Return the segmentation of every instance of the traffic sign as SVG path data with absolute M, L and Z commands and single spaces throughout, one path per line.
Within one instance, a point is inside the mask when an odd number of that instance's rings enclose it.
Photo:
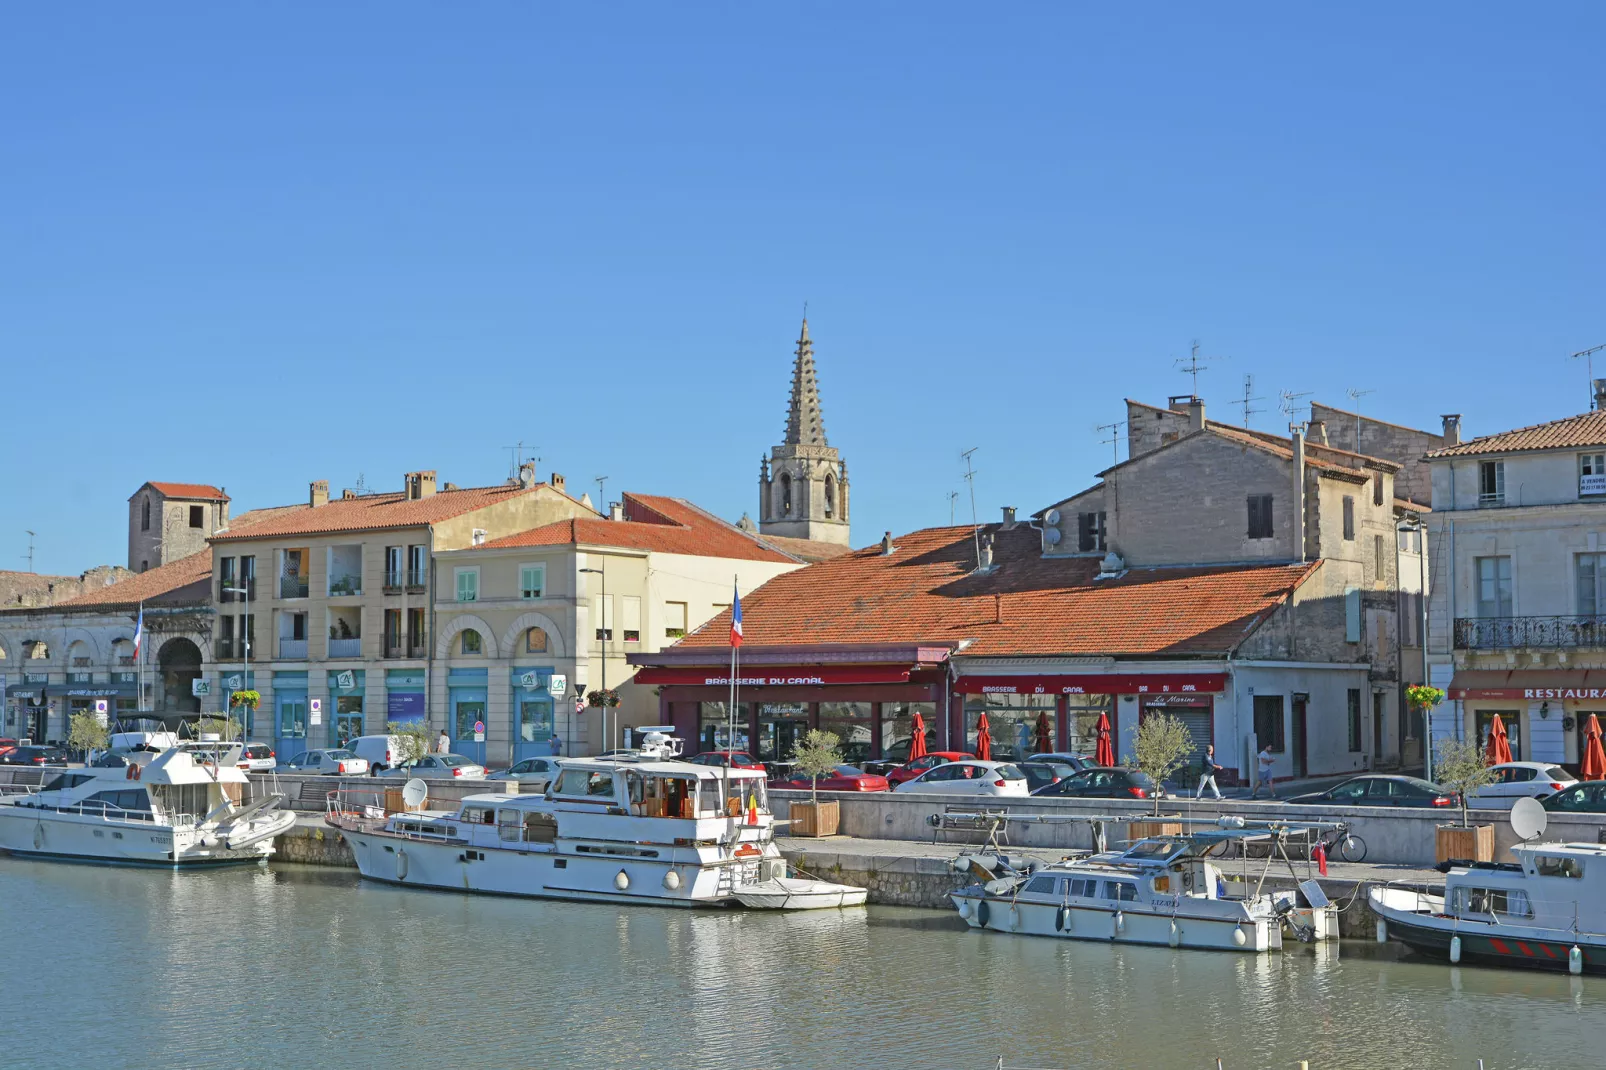
M 477 720 L 473 726 L 473 730 L 476 735 L 482 735 L 485 733 L 486 729 L 483 721 Z

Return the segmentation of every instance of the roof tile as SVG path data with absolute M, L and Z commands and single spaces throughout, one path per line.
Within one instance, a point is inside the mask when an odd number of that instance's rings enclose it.
M 791 563 L 799 558 L 764 545 L 758 538 L 684 500 L 676 498 L 626 493 L 622 497 L 626 519 L 621 521 L 585 518 L 565 520 L 482 543 L 477 550 L 550 545 L 586 544 L 698 556 Z
M 1606 446 L 1606 408 L 1558 420 L 1476 438 L 1460 444 L 1431 451 L 1426 456 L 1431 459 L 1498 453 L 1567 448 Z
M 533 491 L 515 483 L 487 487 L 442 490 L 422 499 L 410 499 L 401 491 L 329 499 L 326 504 L 314 507 L 309 504 L 277 507 L 260 511 L 268 514 L 245 529 L 237 522 L 212 537 L 214 543 L 238 539 L 253 539 L 391 529 L 422 526 L 459 516 Z
M 201 484 L 151 481 L 147 484 L 165 496 L 171 498 L 191 498 L 209 500 L 229 500 L 228 496 L 219 488 L 211 485 Z

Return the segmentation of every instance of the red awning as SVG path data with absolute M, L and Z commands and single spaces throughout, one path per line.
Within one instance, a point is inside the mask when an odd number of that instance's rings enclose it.
M 1606 700 L 1606 671 L 1596 670 L 1462 670 L 1455 673 L 1447 692 L 1448 698 L 1457 700 L 1500 699 L 1551 700 Z
M 754 668 L 743 667 L 739 668 L 738 687 L 835 685 L 852 684 L 888 684 L 907 683 L 912 670 L 907 666 L 873 666 L 832 665 L 828 666 L 765 666 Z M 731 686 L 729 670 L 709 667 L 642 667 L 632 679 L 636 683 L 654 685 Z
M 1225 690 L 1227 677 L 1225 673 L 1162 675 L 1124 674 L 1028 676 L 962 676 L 955 682 L 955 691 L 967 694 L 1211 694 Z

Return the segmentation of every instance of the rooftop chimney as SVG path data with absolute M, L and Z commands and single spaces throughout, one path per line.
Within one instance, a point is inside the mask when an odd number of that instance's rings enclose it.
M 615 521 L 622 521 L 625 519 L 623 506 L 621 502 L 616 501 L 609 503 L 609 519 Z
M 1460 414 L 1446 414 L 1441 417 L 1443 424 L 1443 441 L 1445 446 L 1458 445 L 1461 441 Z
M 1206 423 L 1204 402 L 1199 397 L 1191 397 L 1187 404 L 1187 412 L 1189 419 L 1190 430 L 1202 430 Z
M 315 508 L 327 505 L 329 498 L 329 484 L 327 480 L 312 481 L 310 487 L 309 500 L 311 507 Z
M 1002 530 L 1011 530 L 1016 524 L 1016 507 L 1010 506 L 1002 506 Z
M 1309 441 L 1324 446 L 1330 445 L 1324 420 L 1313 419 L 1308 422 L 1307 429 L 1307 437 Z
M 528 461 L 520 465 L 518 483 L 524 489 L 532 489 L 536 483 L 536 466 L 534 462 Z
M 565 488 L 565 477 L 560 474 L 553 472 L 550 476 L 549 481 L 550 485 L 557 490 L 562 492 Z
M 357 496 L 356 491 L 350 488 L 344 488 L 342 495 L 342 500 L 354 500 Z
M 893 544 L 892 540 L 891 531 L 886 531 L 881 544 L 881 553 L 886 556 L 890 556 L 896 548 Z
M 1305 444 L 1304 437 L 1298 425 L 1290 425 L 1292 449 L 1292 520 L 1293 552 L 1300 563 L 1306 562 L 1305 529 Z
M 436 472 L 432 470 L 406 473 L 403 478 L 407 500 L 420 500 L 434 495 L 436 491 Z

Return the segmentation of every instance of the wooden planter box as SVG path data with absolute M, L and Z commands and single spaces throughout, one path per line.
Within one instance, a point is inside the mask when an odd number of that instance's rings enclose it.
M 795 836 L 820 837 L 837 835 L 840 824 L 840 804 L 837 800 L 818 803 L 804 802 L 791 802 L 789 813 L 790 819 L 789 834 Z
M 1165 836 L 1178 836 L 1182 834 L 1183 827 L 1181 823 L 1159 819 L 1146 820 L 1130 822 L 1128 826 L 1128 838 L 1134 841 L 1146 838 Z
M 1455 825 L 1439 825 L 1436 829 L 1436 860 L 1441 863 L 1453 859 L 1466 859 L 1476 861 L 1492 861 L 1494 850 L 1494 829 L 1492 825 L 1475 825 L 1471 827 L 1463 827 Z

